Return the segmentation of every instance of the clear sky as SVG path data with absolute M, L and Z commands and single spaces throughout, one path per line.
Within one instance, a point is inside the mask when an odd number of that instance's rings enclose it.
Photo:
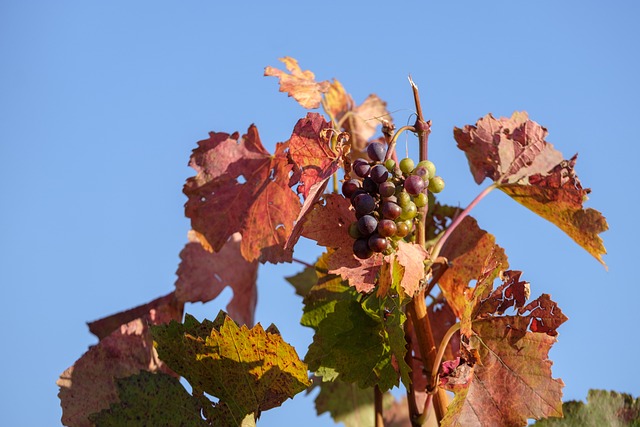
M 61 413 L 55 380 L 96 341 L 84 323 L 141 304 L 171 291 L 189 223 L 184 217 L 182 184 L 193 172 L 186 166 L 192 148 L 211 131 L 242 132 L 255 122 L 268 149 L 287 139 L 304 110 L 278 90 L 276 79 L 262 76 L 265 65 L 280 66 L 276 58 L 291 55 L 320 79 L 338 78 L 359 103 L 372 92 L 384 99 L 399 125 L 411 120 L 413 103 L 407 79 L 409 72 L 420 87 L 426 116 L 434 121 L 429 155 L 448 184 L 441 200 L 465 206 L 480 191 L 452 137 L 452 127 L 472 123 L 490 111 L 500 117 L 522 109 L 549 130 L 548 140 L 567 157 L 580 152 L 576 170 L 584 186 L 593 188 L 588 206 L 600 210 L 607 218 L 611 229 L 604 234 L 608 271 L 559 230 L 496 191 L 473 211 L 481 227 L 493 233 L 509 256 L 511 268 L 524 270 L 523 278 L 531 282 L 532 296 L 549 292 L 569 317 L 551 354 L 554 376 L 564 379 L 566 399 L 584 399 L 589 388 L 611 389 L 640 396 L 640 366 L 635 360 L 640 348 L 637 336 L 640 290 L 637 274 L 640 235 L 636 221 L 639 145 L 635 129 L 640 119 L 640 50 L 639 3 L 635 1 L 603 1 L 315 2 L 20 1 L 5 0 L 0 3 L 0 280 L 3 296 L 1 365 L 5 367 L 0 395 L 0 426 L 59 426 Z M 299 325 L 302 303 L 283 277 L 298 272 L 298 265 L 265 266 L 260 270 L 257 320 L 266 326 L 273 321 L 302 357 L 311 339 L 311 332 Z M 300 395 L 280 408 L 263 413 L 260 426 L 331 424 L 327 416 L 314 421 L 312 398 Z M 226 291 L 215 303 L 186 307 L 198 317 L 213 318 L 232 293 Z M 319 251 L 312 243 L 302 243 L 297 257 L 313 262 Z

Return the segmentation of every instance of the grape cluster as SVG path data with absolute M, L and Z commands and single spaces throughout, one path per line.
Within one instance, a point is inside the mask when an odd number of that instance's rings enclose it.
M 367 145 L 367 154 L 370 160 L 356 159 L 351 166 L 351 170 L 342 186 L 342 192 L 345 197 L 350 199 L 356 215 L 356 220 L 349 227 L 348 231 L 350 236 L 355 239 L 353 250 L 355 256 L 361 259 L 367 259 L 375 253 L 389 253 L 395 249 L 399 240 L 411 235 L 414 228 L 414 221 L 420 208 L 426 207 L 428 203 L 427 190 L 438 194 L 444 187 L 444 182 L 441 177 L 435 175 L 435 165 L 429 161 L 422 161 L 416 165 L 411 158 L 402 159 L 397 166 L 393 159 L 385 160 L 386 146 L 378 141 Z

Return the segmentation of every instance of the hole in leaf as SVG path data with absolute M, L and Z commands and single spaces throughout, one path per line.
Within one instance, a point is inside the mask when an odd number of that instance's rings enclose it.
M 246 180 L 244 176 L 243 175 L 239 175 L 237 178 L 237 182 L 241 184 L 247 183 L 246 182 Z

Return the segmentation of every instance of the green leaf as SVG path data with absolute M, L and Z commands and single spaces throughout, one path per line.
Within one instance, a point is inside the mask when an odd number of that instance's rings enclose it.
M 295 288 L 297 294 L 303 297 L 307 296 L 312 287 L 318 282 L 318 277 L 316 273 L 316 268 L 312 267 L 307 267 L 300 272 L 295 275 L 284 278 Z
M 281 405 L 283 401 L 306 389 L 310 385 L 306 366 L 298 357 L 293 347 L 284 342 L 273 326 L 265 331 L 259 324 L 250 329 L 244 325 L 240 327 L 222 311 L 214 322 L 206 320 L 199 322 L 192 316 L 186 314 L 184 324 L 175 322 L 152 328 L 155 346 L 161 359 L 191 384 L 195 392 L 205 392 L 220 399 L 220 404 L 215 408 L 219 412 L 229 412 L 234 425 L 239 425 L 247 415 L 253 413 L 257 416 L 260 412 Z
M 636 427 L 640 426 L 640 398 L 634 398 L 628 394 L 602 390 L 589 390 L 586 404 L 580 401 L 568 401 L 563 404 L 564 419 L 544 419 L 533 424 L 538 427 L 595 427 L 606 426 L 615 427 L 632 426 Z
M 343 381 L 356 383 L 361 387 L 371 387 L 377 384 L 383 392 L 398 384 L 398 373 L 391 360 L 396 362 L 404 383 L 409 384 L 409 367 L 404 360 L 406 342 L 404 338 L 403 324 L 406 319 L 402 308 L 407 301 L 403 291 L 399 292 L 402 275 L 395 275 L 394 284 L 386 296 L 369 295 L 361 305 L 356 299 L 358 294 L 337 276 L 319 273 L 318 284 L 313 287 L 305 299 L 304 314 L 301 323 L 316 330 L 313 341 L 305 358 L 310 368 L 326 381 L 332 381 L 339 377 Z M 325 254 L 317 264 L 318 271 L 323 269 L 330 254 Z M 396 270 L 399 271 L 403 268 L 396 262 Z
M 120 401 L 111 405 L 110 408 L 89 416 L 90 421 L 99 427 L 164 425 L 185 426 L 204 426 L 208 425 L 202 417 L 200 404 L 197 399 L 190 395 L 180 383 L 178 379 L 166 374 L 141 371 L 139 374 L 117 380 L 116 384 Z

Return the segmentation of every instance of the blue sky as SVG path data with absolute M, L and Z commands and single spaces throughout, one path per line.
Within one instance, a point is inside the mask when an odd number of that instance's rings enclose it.
M 0 3 L 0 276 L 5 303 L 0 318 L 4 327 L 0 363 L 5 367 L 0 424 L 13 426 L 58 425 L 61 413 L 55 381 L 95 340 L 84 323 L 143 303 L 170 292 L 189 224 L 184 216 L 182 184 L 193 172 L 186 166 L 192 148 L 211 131 L 244 131 L 255 122 L 268 149 L 288 138 L 295 122 L 306 113 L 295 102 L 277 91 L 277 80 L 261 76 L 266 65 L 280 66 L 276 58 L 291 55 L 320 79 L 338 78 L 359 103 L 372 92 L 387 101 L 398 125 L 411 120 L 413 103 L 406 76 L 410 73 L 420 87 L 425 115 L 434 122 L 429 155 L 448 184 L 441 200 L 466 206 L 481 189 L 473 181 L 463 153 L 456 148 L 451 129 L 473 122 L 490 111 L 500 117 L 522 109 L 549 130 L 548 140 L 567 157 L 580 152 L 576 170 L 584 186 L 593 189 L 587 206 L 602 211 L 611 227 L 604 235 L 608 271 L 555 227 L 495 191 L 473 211 L 481 227 L 494 234 L 515 268 L 531 283 L 532 296 L 549 292 L 569 317 L 551 354 L 554 376 L 564 379 L 566 399 L 584 399 L 589 388 L 612 389 L 640 396 L 640 367 L 634 360 L 640 349 L 636 335 L 640 289 L 636 269 L 640 234 L 636 223 L 638 143 L 634 129 L 640 117 L 639 3 L 633 1 L 441 2 L 321 2 L 304 5 L 298 2 L 132 2 L 28 1 L 6 0 Z M 299 325 L 301 301 L 282 277 L 298 272 L 298 265 L 266 265 L 260 270 L 257 320 L 266 325 L 273 322 L 303 356 L 312 334 Z M 263 415 L 259 426 L 273 426 L 314 416 L 312 400 L 302 395 Z M 197 316 L 213 318 L 232 293 L 226 291 L 216 302 L 186 308 Z M 320 251 L 311 243 L 301 243 L 297 257 L 312 261 Z M 306 421 L 306 425 L 328 425 L 327 416 Z

